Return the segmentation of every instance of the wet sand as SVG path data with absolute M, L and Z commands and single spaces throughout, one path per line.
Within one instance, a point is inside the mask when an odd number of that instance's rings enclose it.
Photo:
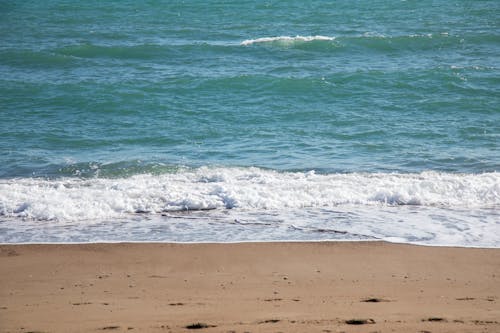
M 183 244 L 128 244 L 46 245 L 0 245 L 0 332 L 306 332 L 500 332 L 500 249 L 478 249 L 412 246 L 374 242 L 313 242 L 305 243 Z

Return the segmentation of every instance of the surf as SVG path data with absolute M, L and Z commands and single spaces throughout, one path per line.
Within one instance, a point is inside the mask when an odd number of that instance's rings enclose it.
M 458 174 L 429 171 L 418 173 L 348 173 L 318 174 L 313 171 L 303 172 L 284 172 L 255 168 L 202 167 L 194 169 L 171 170 L 163 174 L 142 174 L 117 178 L 83 178 L 39 179 L 27 178 L 0 180 L 0 216 L 41 220 L 76 221 L 90 219 L 102 219 L 120 217 L 136 213 L 159 214 L 171 211 L 185 211 L 219 209 L 256 210 L 277 210 L 324 208 L 333 208 L 345 205 L 364 206 L 408 206 L 462 208 L 486 208 L 500 205 L 500 174 L 495 172 L 479 174 Z

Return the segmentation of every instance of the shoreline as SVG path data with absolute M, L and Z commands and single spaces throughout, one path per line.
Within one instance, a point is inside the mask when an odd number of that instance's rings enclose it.
M 45 246 L 70 245 L 92 245 L 107 244 L 111 245 L 122 244 L 143 244 L 160 245 L 164 244 L 181 245 L 228 245 L 251 244 L 284 244 L 288 243 L 293 244 L 336 243 L 382 243 L 394 245 L 423 247 L 434 248 L 467 249 L 500 250 L 500 247 L 489 246 L 455 245 L 449 245 L 414 243 L 396 242 L 380 239 L 354 240 L 329 239 L 320 239 L 318 240 L 264 240 L 260 241 L 256 240 L 249 241 L 219 242 L 214 242 L 210 241 L 204 242 L 195 241 L 191 242 L 173 241 L 108 241 L 82 242 L 32 242 L 10 243 L 4 243 L 0 242 L 0 247 L 7 246 L 35 246 L 40 245 Z
M 330 241 L 310 242 L 189 243 L 165 243 L 131 242 L 71 244 L 18 244 L 0 245 L 0 332 L 79 332 L 107 330 L 118 332 L 131 331 L 187 332 L 197 328 L 207 332 L 384 332 L 388 330 L 426 332 L 476 332 L 500 330 L 500 248 L 486 248 L 425 246 L 374 241 Z

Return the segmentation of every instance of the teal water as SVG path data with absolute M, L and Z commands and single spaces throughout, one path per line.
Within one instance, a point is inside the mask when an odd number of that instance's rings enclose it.
M 109 221 L 119 217 L 128 221 L 131 213 L 157 214 L 169 210 L 215 209 L 218 214 L 243 214 L 261 217 L 272 211 L 279 221 L 294 219 L 282 213 L 293 208 L 303 221 L 323 221 L 316 231 L 338 220 L 338 215 L 317 211 L 318 207 L 359 212 L 378 204 L 379 215 L 346 218 L 351 224 L 361 220 L 374 225 L 387 207 L 412 205 L 444 211 L 422 214 L 427 234 L 434 222 L 456 226 L 456 221 L 469 221 L 460 231 L 484 223 L 499 233 L 498 210 L 500 199 L 500 2 L 496 1 L 249 1 L 194 1 L 168 1 L 1 1 L 0 8 L 0 215 L 4 241 L 44 241 L 48 238 L 15 229 L 28 222 L 56 229 L 42 221 Z M 254 188 L 235 178 L 241 168 L 251 174 L 285 184 L 289 172 L 298 183 L 279 192 L 284 201 L 269 197 L 276 187 Z M 154 179 L 148 187 L 139 186 L 138 195 L 123 199 L 124 205 L 106 201 L 113 193 L 109 188 L 118 188 L 149 174 Z M 46 198 L 63 182 L 77 188 L 72 202 L 61 207 Z M 500 240 L 485 240 L 483 230 L 469 240 L 459 239 L 454 244 L 499 246 Z M 287 225 L 274 239 L 316 239 L 319 235 L 294 236 L 298 229 Z M 183 229 L 183 241 L 204 240 L 197 232 L 179 228 L 166 239 L 175 240 Z M 296 180 L 313 171 L 325 185 L 309 193 L 312 184 Z M 404 231 L 395 237 L 409 242 L 439 239 Z M 77 210 L 78 202 L 85 202 L 101 213 L 86 214 Z M 199 180 L 218 183 L 219 188 L 198 189 Z M 244 239 L 268 239 L 250 228 Z M 68 240 L 88 240 L 93 229 Z M 220 230 L 210 240 L 226 240 L 227 234 Z M 404 177 L 415 179 L 399 194 Z M 351 230 L 353 234 L 373 235 L 363 228 Z M 133 239 L 164 239 L 146 236 L 129 236 Z M 377 237 L 390 237 L 392 232 L 380 231 Z M 332 186 L 341 176 L 353 177 Z M 186 176 L 192 182 L 179 189 Z M 386 177 L 380 184 L 368 179 Z M 451 183 L 441 183 L 442 178 L 452 177 Z M 220 204 L 210 201 L 213 195 L 220 199 Z M 114 180 L 113 184 L 98 183 Z

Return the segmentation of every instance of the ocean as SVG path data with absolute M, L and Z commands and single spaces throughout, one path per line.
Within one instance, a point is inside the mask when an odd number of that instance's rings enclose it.
M 374 240 L 443 246 L 500 247 L 500 2 L 495 0 L 415 1 L 298 1 L 215 0 L 157 1 L 46 1 L 0 1 L 0 243 L 145 242 L 200 242 Z

